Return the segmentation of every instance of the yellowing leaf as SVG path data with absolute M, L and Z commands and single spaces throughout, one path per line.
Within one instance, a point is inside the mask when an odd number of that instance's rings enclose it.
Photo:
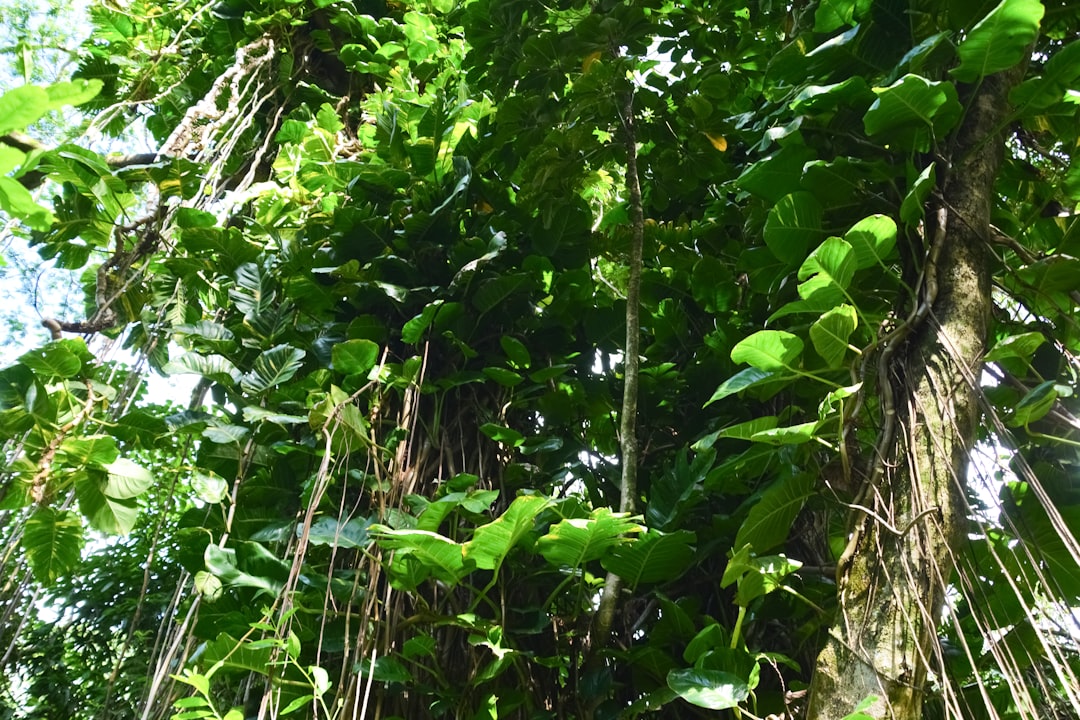
M 726 151 L 728 144 L 726 138 L 721 135 L 714 135 L 705 131 L 706 137 L 717 151 L 722 152 Z
M 599 60 L 602 55 L 602 51 L 595 51 L 584 58 L 582 65 L 582 73 L 588 73 L 594 63 Z

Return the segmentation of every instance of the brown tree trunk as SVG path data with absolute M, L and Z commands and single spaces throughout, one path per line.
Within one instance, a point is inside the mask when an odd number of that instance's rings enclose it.
M 894 346 L 883 351 L 878 386 L 884 430 L 859 508 L 854 509 L 854 523 L 848 546 L 838 566 L 838 615 L 818 660 L 811 686 L 808 717 L 812 720 L 841 720 L 869 695 L 878 699 L 862 712 L 874 718 L 919 720 L 928 670 L 940 666 L 936 631 L 965 518 L 963 497 L 965 470 L 977 434 L 978 410 L 977 385 L 991 307 L 991 273 L 986 243 L 995 180 L 1002 161 L 1008 93 L 1022 75 L 1019 68 L 984 79 L 971 95 L 964 121 L 950 147 L 951 166 L 926 220 L 925 247 L 918 308 L 908 317 L 909 327 L 894 336 Z

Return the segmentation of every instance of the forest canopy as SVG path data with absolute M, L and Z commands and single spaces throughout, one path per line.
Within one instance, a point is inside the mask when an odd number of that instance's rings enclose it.
M 1080 14 L 1069 0 L 707 0 L 699 1 L 364 0 L 99 1 L 81 9 L 10 2 L 0 103 L 0 195 L 6 284 L 33 290 L 38 317 L 6 320 L 25 339 L 0 375 L 0 718 L 149 719 L 346 718 L 574 719 L 712 717 L 829 720 L 1075 718 L 1080 714 L 1080 324 Z

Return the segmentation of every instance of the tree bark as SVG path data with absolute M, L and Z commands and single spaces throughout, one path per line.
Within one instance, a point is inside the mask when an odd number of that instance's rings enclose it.
M 987 246 L 994 184 L 1002 161 L 1009 92 L 1022 75 L 1021 67 L 983 79 L 970 96 L 967 113 L 948 150 L 951 162 L 926 220 L 924 265 L 917 307 L 908 318 L 909 327 L 882 351 L 878 387 L 884 429 L 853 524 L 848 546 L 837 567 L 839 612 L 817 662 L 811 686 L 808 713 L 809 720 L 840 720 L 871 695 L 878 698 L 862 711 L 873 718 L 919 720 L 929 668 L 941 666 L 936 632 L 954 563 L 952 554 L 963 534 L 965 469 L 976 438 L 978 415 L 977 385 L 991 308 L 991 271 Z

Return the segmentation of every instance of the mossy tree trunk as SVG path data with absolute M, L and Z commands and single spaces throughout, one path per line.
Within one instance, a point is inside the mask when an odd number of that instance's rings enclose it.
M 838 567 L 839 612 L 818 661 L 810 690 L 809 720 L 840 720 L 870 695 L 878 699 L 863 711 L 872 718 L 920 719 L 928 670 L 939 666 L 936 632 L 965 519 L 964 480 L 970 452 L 975 442 L 979 410 L 977 385 L 991 308 L 991 270 L 987 242 L 995 180 L 1002 162 L 1009 92 L 1022 74 L 1016 69 L 989 77 L 971 91 L 966 117 L 949 146 L 948 169 L 938 162 L 939 188 L 927 211 L 918 301 L 904 328 L 882 352 L 878 386 L 883 430 L 851 532 L 848 545 Z

